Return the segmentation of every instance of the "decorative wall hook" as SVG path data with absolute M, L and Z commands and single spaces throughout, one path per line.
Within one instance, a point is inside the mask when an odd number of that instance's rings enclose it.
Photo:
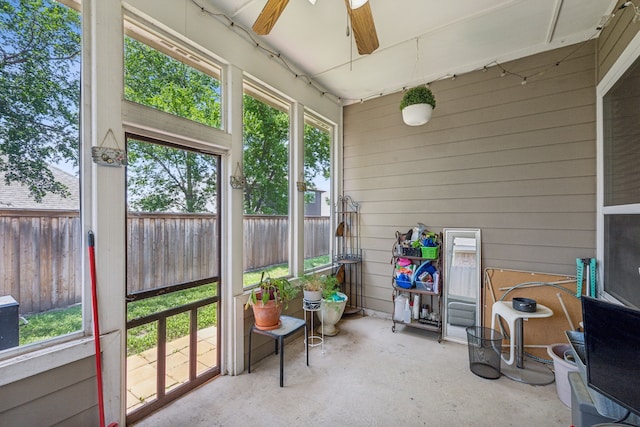
M 246 177 L 242 174 L 242 170 L 239 162 L 237 162 L 236 170 L 235 171 L 235 175 L 230 176 L 230 184 L 233 189 L 242 189 L 245 187 L 246 183 Z
M 299 179 L 300 180 L 296 182 L 297 189 L 299 192 L 303 192 L 307 191 L 307 186 L 304 180 L 304 177 L 302 173 L 301 172 Z
M 122 150 L 111 128 L 109 129 L 103 139 L 99 146 L 91 147 L 91 151 L 93 162 L 99 165 L 116 167 L 125 166 L 128 164 L 126 152 L 123 148 Z M 114 147 L 105 146 L 105 143 L 110 136 L 116 146 Z

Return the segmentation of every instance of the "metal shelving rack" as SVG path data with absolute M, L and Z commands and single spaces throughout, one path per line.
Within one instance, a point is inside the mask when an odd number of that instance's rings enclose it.
M 335 215 L 337 227 L 334 236 L 333 255 L 334 271 L 339 277 L 341 268 L 344 279 L 341 285 L 342 290 L 349 298 L 344 314 L 364 313 L 364 298 L 362 286 L 362 251 L 360 241 L 359 204 L 349 196 L 339 196 L 335 206 Z
M 438 271 L 438 291 L 434 292 L 413 288 L 408 289 L 401 287 L 396 284 L 396 278 L 392 276 L 392 287 L 393 289 L 392 298 L 394 305 L 392 316 L 393 323 L 392 332 L 396 332 L 396 324 L 402 324 L 411 327 L 423 329 L 438 333 L 438 342 L 442 341 L 442 326 L 443 321 L 442 317 L 443 311 L 442 298 L 443 290 L 442 257 L 442 234 L 439 237 L 439 243 L 440 248 L 437 259 L 431 259 L 420 257 L 392 254 L 392 263 L 395 264 L 399 258 L 407 258 L 413 263 L 419 265 L 425 262 L 431 262 Z M 408 323 L 398 319 L 396 311 L 396 298 L 402 293 L 407 294 L 411 297 L 416 294 L 420 295 L 422 302 L 429 298 L 431 310 L 438 315 L 437 320 L 415 319 L 412 318 Z

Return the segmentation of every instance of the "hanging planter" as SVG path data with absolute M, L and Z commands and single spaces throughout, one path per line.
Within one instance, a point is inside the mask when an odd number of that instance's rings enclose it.
M 410 126 L 418 126 L 426 123 L 431 119 L 432 112 L 435 107 L 436 103 L 434 96 L 431 90 L 425 86 L 417 86 L 406 91 L 400 104 L 404 123 Z

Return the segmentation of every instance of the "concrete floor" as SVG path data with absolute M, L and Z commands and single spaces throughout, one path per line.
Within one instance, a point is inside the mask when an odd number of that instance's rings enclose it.
M 334 337 L 325 337 L 324 355 L 320 346 L 310 348 L 310 367 L 305 366 L 303 339 L 299 338 L 285 345 L 285 388 L 279 388 L 279 357 L 271 356 L 253 365 L 251 374 L 244 373 L 238 376 L 224 376 L 213 380 L 135 425 L 139 427 L 186 426 L 304 426 L 327 425 L 354 426 L 546 426 L 571 426 L 571 412 L 557 397 L 555 385 L 533 386 L 515 382 L 503 376 L 497 380 L 489 380 L 478 377 L 469 370 L 468 346 L 451 342 L 438 343 L 435 334 L 399 325 L 396 333 L 391 333 L 391 320 L 353 315 L 345 318 L 339 323 L 340 333 Z

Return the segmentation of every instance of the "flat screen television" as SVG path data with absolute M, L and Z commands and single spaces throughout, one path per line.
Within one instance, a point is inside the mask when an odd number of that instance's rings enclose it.
M 587 378 L 589 386 L 637 415 L 640 415 L 640 311 L 621 305 L 589 297 L 582 297 Z

